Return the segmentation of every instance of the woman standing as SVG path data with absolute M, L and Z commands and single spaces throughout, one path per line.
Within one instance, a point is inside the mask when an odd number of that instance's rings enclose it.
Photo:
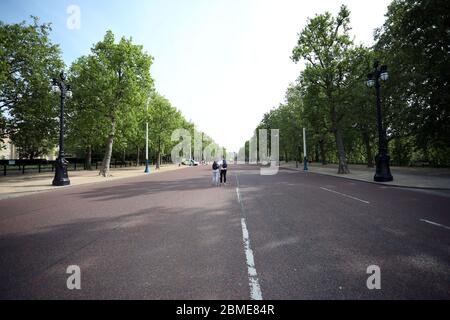
M 219 165 L 216 160 L 215 162 L 214 160 L 212 167 L 212 183 L 213 185 L 218 186 L 219 184 Z

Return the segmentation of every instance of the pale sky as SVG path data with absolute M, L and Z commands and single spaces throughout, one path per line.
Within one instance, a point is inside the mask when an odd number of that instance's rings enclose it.
M 42 22 L 53 22 L 52 40 L 62 47 L 64 61 L 68 65 L 81 55 L 88 54 L 92 45 L 103 38 L 106 30 L 111 29 L 118 39 L 122 36 L 131 37 L 155 58 L 151 71 L 158 92 L 166 96 L 185 116 L 229 151 L 237 151 L 250 136 L 266 112 L 282 103 L 287 86 L 297 78 L 302 68 L 302 62 L 296 65 L 289 58 L 296 43 L 298 34 L 305 25 L 307 18 L 328 10 L 335 16 L 341 4 L 346 4 L 351 12 L 351 24 L 356 43 L 373 44 L 373 30 L 381 26 L 390 0 L 318 0 L 314 1 L 296 0 L 144 0 L 140 1 L 42 0 L 1 0 L 0 5 L 0 20 L 9 23 L 26 20 L 31 15 L 38 16 Z M 68 29 L 67 24 L 69 4 L 80 7 L 80 29 Z

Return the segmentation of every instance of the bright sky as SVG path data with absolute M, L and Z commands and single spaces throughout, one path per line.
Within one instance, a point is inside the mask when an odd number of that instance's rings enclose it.
M 250 136 L 262 118 L 263 114 L 283 102 L 286 87 L 298 77 L 302 64 L 294 64 L 289 58 L 297 40 L 297 35 L 304 26 L 308 18 L 327 10 L 336 15 L 342 2 L 350 8 L 352 32 L 357 43 L 373 44 L 373 30 L 382 25 L 390 0 L 277 0 L 144 0 L 140 1 L 58 0 L 1 0 L 0 5 L 0 20 L 9 23 L 26 20 L 31 15 L 38 16 L 42 22 L 53 22 L 52 40 L 61 46 L 63 57 L 67 65 L 81 55 L 88 54 L 92 45 L 103 38 L 106 31 L 111 28 L 117 39 L 122 36 L 132 37 L 135 43 L 143 45 L 145 50 L 156 58 L 151 72 L 156 84 L 156 89 L 170 100 L 185 116 L 229 151 L 237 151 Z M 70 15 L 66 10 L 71 4 L 80 7 L 80 29 L 71 29 L 66 26 Z

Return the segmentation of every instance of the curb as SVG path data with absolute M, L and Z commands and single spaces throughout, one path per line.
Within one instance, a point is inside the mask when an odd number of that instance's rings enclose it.
M 363 180 L 355 178 L 344 176 L 345 175 L 341 176 L 332 175 L 324 173 L 314 172 L 308 171 L 307 173 L 315 174 L 330 177 L 341 178 L 356 181 L 380 185 L 387 187 L 401 188 L 412 189 L 428 190 L 445 191 L 450 191 L 450 188 L 430 187 L 421 187 L 415 186 L 401 185 L 397 185 L 387 184 L 380 182 Z M 280 168 L 291 171 L 302 172 L 304 171 L 302 170 L 292 168 L 280 166 Z

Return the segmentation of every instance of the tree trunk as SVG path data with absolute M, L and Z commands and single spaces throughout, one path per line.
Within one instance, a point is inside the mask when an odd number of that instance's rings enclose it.
M 363 131 L 362 136 L 366 151 L 367 163 L 367 167 L 369 168 L 373 168 L 374 166 L 374 161 L 371 147 L 370 142 L 370 137 L 368 132 L 367 131 Z
M 341 131 L 338 125 L 337 114 L 335 107 L 332 107 L 331 110 L 332 130 L 334 134 L 335 138 L 337 152 L 339 164 L 338 162 L 338 174 L 346 174 L 350 173 L 347 163 L 345 150 L 343 142 L 342 135 Z
M 86 147 L 85 154 L 85 166 L 86 170 L 92 170 L 92 149 L 91 145 L 89 145 Z
M 137 149 L 137 153 L 136 166 L 139 166 L 140 158 L 140 151 L 139 146 Z
M 350 173 L 347 163 L 345 150 L 342 138 L 341 130 L 337 127 L 333 130 L 335 136 L 337 151 L 339 164 L 338 162 L 338 174 L 346 174 Z
M 327 163 L 325 149 L 325 144 L 324 139 L 320 139 L 319 142 L 320 153 L 321 161 L 322 165 L 326 165 Z
M 115 130 L 116 125 L 115 120 L 113 120 L 110 134 L 108 136 L 106 143 L 106 148 L 99 175 L 101 175 L 104 177 L 108 177 L 109 175 L 110 169 L 110 165 L 112 153 Z

